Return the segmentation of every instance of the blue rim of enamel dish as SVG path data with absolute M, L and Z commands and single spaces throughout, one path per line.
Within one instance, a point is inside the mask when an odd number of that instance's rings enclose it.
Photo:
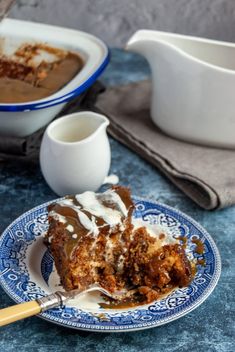
M 16 105 L 8 104 L 0 105 L 0 111 L 6 111 L 10 112 L 25 111 L 37 110 L 46 108 L 54 106 L 60 104 L 64 103 L 78 96 L 91 86 L 101 74 L 109 63 L 111 54 L 110 53 L 110 49 L 106 46 L 105 46 L 107 50 L 107 54 L 105 58 L 96 71 L 84 82 L 76 88 L 70 92 L 65 94 L 60 97 L 37 103 L 37 102 L 30 104 L 14 104 Z

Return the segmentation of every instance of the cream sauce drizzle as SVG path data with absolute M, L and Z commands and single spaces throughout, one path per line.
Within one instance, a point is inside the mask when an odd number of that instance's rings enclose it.
M 123 215 L 126 217 L 128 215 L 128 211 L 124 203 L 119 195 L 113 190 L 109 191 L 107 191 L 102 194 L 98 194 L 97 197 L 97 198 L 102 200 L 108 203 L 115 204 Z
M 127 216 L 128 212 L 125 205 L 118 194 L 114 191 L 107 191 L 101 194 L 97 194 L 88 191 L 81 194 L 75 196 L 76 200 L 80 203 L 84 210 L 98 217 L 103 219 L 105 223 L 112 227 L 116 226 L 121 223 L 122 216 Z M 115 206 L 116 209 L 111 208 L 104 205 L 103 202 L 105 202 L 111 205 Z
M 74 227 L 73 226 L 69 224 L 66 228 L 68 231 L 73 233 L 74 231 Z
M 59 202 L 60 207 L 68 207 L 72 209 L 77 213 L 78 219 L 80 223 L 88 232 L 87 234 L 91 234 L 96 237 L 99 233 L 99 228 L 109 225 L 110 229 L 111 229 L 119 225 L 122 229 L 122 221 L 128 214 L 128 210 L 126 206 L 119 195 L 113 190 L 109 190 L 105 192 L 97 194 L 93 192 L 88 191 L 81 194 L 76 195 L 75 198 L 78 204 L 74 204 L 74 198 L 66 198 Z M 49 215 L 63 223 L 66 223 L 66 218 L 52 210 Z M 97 226 L 97 217 L 103 220 L 104 224 Z M 71 225 L 67 225 L 67 230 L 72 233 L 74 230 Z
M 55 219 L 56 220 L 57 220 L 62 223 L 66 223 L 66 218 L 62 215 L 57 213 L 53 210 L 51 211 L 50 211 L 49 215 Z
M 70 207 L 72 209 L 77 213 L 79 221 L 84 228 L 88 230 L 88 234 L 94 234 L 95 236 L 99 234 L 99 230 L 97 225 L 96 224 L 96 220 L 94 216 L 91 217 L 91 220 L 83 211 L 79 210 L 82 208 L 80 206 L 73 204 L 73 203 L 72 199 L 65 199 L 60 202 L 60 206 Z

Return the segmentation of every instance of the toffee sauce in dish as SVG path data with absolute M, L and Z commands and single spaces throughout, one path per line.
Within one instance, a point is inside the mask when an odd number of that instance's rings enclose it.
M 69 82 L 81 70 L 84 65 L 82 58 L 78 54 L 40 44 L 31 45 L 27 44 L 22 46 L 10 57 L 2 55 L 0 58 L 0 89 L 1 93 L 0 98 L 0 103 L 22 103 L 42 99 L 55 93 Z M 49 62 L 43 59 L 38 63 L 36 64 L 34 59 L 43 53 L 54 57 L 53 61 Z

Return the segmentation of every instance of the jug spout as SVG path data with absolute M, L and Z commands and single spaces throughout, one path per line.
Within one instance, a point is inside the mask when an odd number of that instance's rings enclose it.
M 185 60 L 186 64 L 194 64 L 201 68 L 205 68 L 207 70 L 213 70 L 222 72 L 222 70 L 228 70 L 229 74 L 234 74 L 235 70 L 235 44 L 231 43 L 221 42 L 204 38 L 194 37 L 171 33 L 149 30 L 139 30 L 130 38 L 126 45 L 126 49 L 140 54 L 144 56 L 149 61 L 151 66 L 152 61 L 156 62 L 160 56 L 167 61 L 173 57 L 174 61 L 177 56 L 181 60 Z
M 151 42 L 151 38 L 148 33 L 147 34 L 145 30 L 139 30 L 130 38 L 126 45 L 126 50 L 135 52 L 140 54 L 147 58 L 148 58 L 149 54 L 149 43 Z
M 99 125 L 98 130 L 99 128 L 102 129 L 106 129 L 108 126 L 110 122 L 109 122 L 108 118 L 107 118 L 103 115 L 98 115 L 97 113 L 96 117 L 101 121 L 99 121 Z
M 146 58 L 150 66 L 153 75 L 157 66 L 161 65 L 162 61 L 166 62 L 168 59 L 175 58 L 176 55 L 178 57 L 177 48 L 170 44 L 166 39 L 162 37 L 160 32 L 153 31 L 147 30 L 139 30 L 133 35 L 127 43 L 126 48 L 127 51 L 132 51 L 141 55 Z
M 110 123 L 107 117 L 103 116 L 105 115 L 97 114 L 93 113 L 93 115 L 92 126 L 94 123 L 94 126 L 93 133 L 91 134 L 94 138 L 97 135 L 101 134 L 102 135 L 107 133 L 106 130 L 108 126 Z
M 93 112 L 87 112 L 86 121 L 86 129 L 90 131 L 89 139 L 87 140 L 92 141 L 93 139 L 93 141 L 98 138 L 98 139 L 106 138 L 107 134 L 106 130 L 108 126 L 110 123 L 107 117 L 102 114 L 97 113 Z

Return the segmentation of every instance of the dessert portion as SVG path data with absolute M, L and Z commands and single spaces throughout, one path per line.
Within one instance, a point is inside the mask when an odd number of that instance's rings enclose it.
M 134 207 L 128 190 L 122 187 L 118 187 L 99 194 L 88 192 L 73 196 L 69 196 L 60 202 L 49 205 L 48 209 L 49 213 L 49 229 L 47 233 L 46 238 L 55 261 L 55 265 L 63 286 L 67 290 L 78 288 L 85 289 L 93 283 L 98 282 L 104 287 L 113 291 L 123 286 L 121 279 L 122 267 L 128 250 L 127 246 L 130 241 L 132 227 L 131 222 L 131 217 Z
M 183 287 L 188 285 L 192 278 L 192 270 L 191 265 L 187 257 L 183 246 L 178 243 L 168 243 L 167 234 L 161 233 L 157 236 L 151 236 L 145 227 L 140 227 L 134 231 L 133 237 L 130 245 L 128 262 L 127 267 L 131 284 L 138 288 L 137 292 L 148 303 L 171 291 L 174 287 Z
M 60 89 L 65 85 L 80 71 L 84 64 L 82 59 L 78 54 L 40 44 L 30 45 L 28 44 L 21 47 L 12 55 L 10 57 L 2 55 L 0 58 L 0 88 L 1 92 L 0 99 L 0 103 L 19 103 L 41 99 L 46 97 L 54 93 Z
M 168 240 L 167 235 L 162 232 L 152 230 L 132 223 L 132 215 L 134 208 L 129 189 L 120 186 L 116 186 L 103 193 L 86 192 L 75 196 L 67 196 L 63 200 L 49 205 L 49 228 L 45 239 L 54 258 L 56 268 L 63 286 L 66 290 L 79 289 L 83 290 L 96 283 L 113 293 L 127 290 L 126 299 L 122 303 L 128 303 L 129 306 L 137 304 L 149 303 L 177 287 L 187 286 L 192 278 L 192 269 L 183 247 L 175 240 Z M 103 305 L 112 308 L 110 302 Z M 114 306 L 117 307 L 117 302 L 113 302 Z

